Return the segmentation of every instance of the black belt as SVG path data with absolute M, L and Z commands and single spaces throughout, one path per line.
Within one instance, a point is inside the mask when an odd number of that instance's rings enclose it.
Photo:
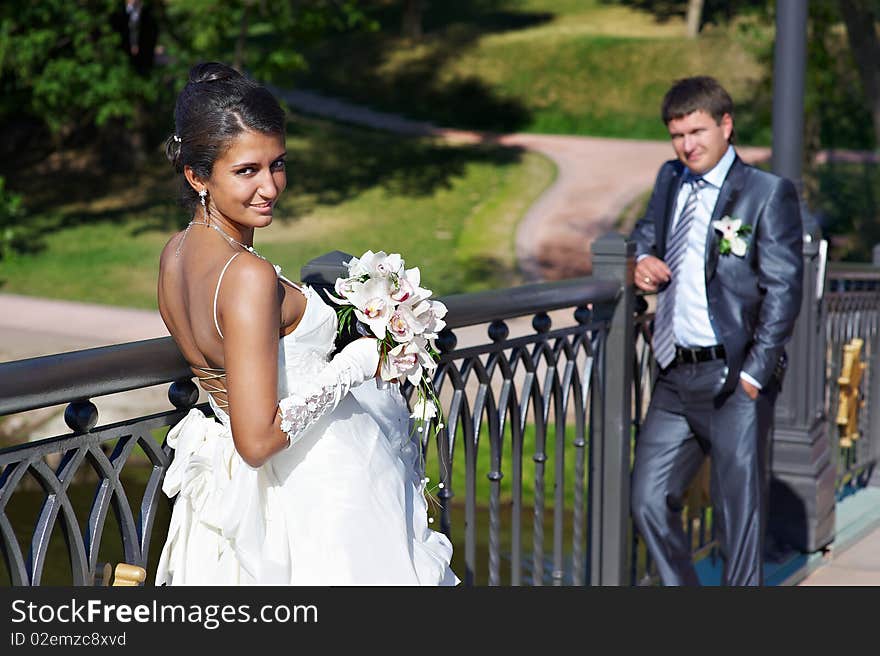
M 716 345 L 705 347 L 684 347 L 676 345 L 676 352 L 673 364 L 692 364 L 719 359 L 724 359 L 726 355 L 725 350 L 723 345 Z

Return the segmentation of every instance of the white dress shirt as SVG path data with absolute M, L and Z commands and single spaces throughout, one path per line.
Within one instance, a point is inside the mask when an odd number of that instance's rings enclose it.
M 675 288 L 675 312 L 673 318 L 673 331 L 677 345 L 689 347 L 701 347 L 719 344 L 711 324 L 708 311 L 705 276 L 705 250 L 710 220 L 722 185 L 735 158 L 734 148 L 730 146 L 716 165 L 702 176 L 707 185 L 699 192 L 693 219 L 689 230 L 687 246 L 679 269 L 680 273 Z M 671 224 L 667 233 L 672 235 L 686 201 L 692 190 L 692 185 L 684 183 L 679 190 Z M 685 179 L 692 173 L 686 169 Z
M 698 200 L 688 237 L 688 243 L 680 268 L 679 278 L 675 288 L 675 310 L 673 318 L 673 330 L 676 344 L 687 347 L 702 347 L 715 345 L 720 342 L 714 332 L 709 316 L 705 274 L 706 244 L 710 221 L 723 183 L 735 158 L 735 149 L 731 144 L 716 166 L 701 176 L 707 184 L 698 194 Z M 686 183 L 681 185 L 676 201 L 672 222 L 666 233 L 671 235 L 693 186 Z M 755 379 L 742 371 L 740 376 L 756 387 L 761 388 Z M 692 173 L 686 169 L 685 179 Z

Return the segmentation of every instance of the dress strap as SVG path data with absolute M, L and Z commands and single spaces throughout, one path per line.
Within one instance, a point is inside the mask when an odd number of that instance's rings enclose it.
M 223 335 L 218 322 L 217 313 L 217 302 L 219 294 L 220 285 L 227 269 L 231 263 L 241 252 L 237 252 L 231 256 L 231 257 L 224 266 L 219 276 L 215 292 L 213 304 L 213 315 L 215 326 L 220 337 L 223 339 Z
M 285 276 L 278 270 L 277 274 L 280 279 L 297 290 L 302 294 L 305 295 L 305 289 L 300 285 L 294 282 Z

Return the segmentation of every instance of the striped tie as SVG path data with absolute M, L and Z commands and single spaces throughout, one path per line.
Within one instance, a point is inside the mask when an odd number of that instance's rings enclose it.
M 674 310 L 677 282 L 682 264 L 687 250 L 689 234 L 696 211 L 699 193 L 707 184 L 702 177 L 692 177 L 689 181 L 691 189 L 675 227 L 667 243 L 665 262 L 671 273 L 671 279 L 665 290 L 659 293 L 654 324 L 653 346 L 655 358 L 662 369 L 668 367 L 675 358 L 675 343 L 673 329 Z

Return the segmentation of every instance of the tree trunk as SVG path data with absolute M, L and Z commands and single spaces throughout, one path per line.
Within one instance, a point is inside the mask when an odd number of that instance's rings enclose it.
M 404 0 L 404 5 L 401 30 L 404 37 L 416 40 L 420 39 L 422 35 L 422 21 L 424 9 L 424 0 Z
M 235 48 L 234 59 L 232 66 L 235 70 L 242 72 L 244 67 L 245 47 L 248 30 L 248 18 L 251 2 L 245 2 L 242 8 L 242 14 Z
M 840 7 L 846 26 L 849 43 L 857 66 L 865 95 L 871 109 L 875 140 L 875 149 L 880 141 L 880 47 L 875 26 L 876 18 L 871 3 L 864 0 L 840 0 Z
M 702 22 L 702 16 L 704 4 L 704 0 L 689 0 L 687 14 L 687 34 L 688 38 L 693 39 L 697 38 L 699 33 Z

